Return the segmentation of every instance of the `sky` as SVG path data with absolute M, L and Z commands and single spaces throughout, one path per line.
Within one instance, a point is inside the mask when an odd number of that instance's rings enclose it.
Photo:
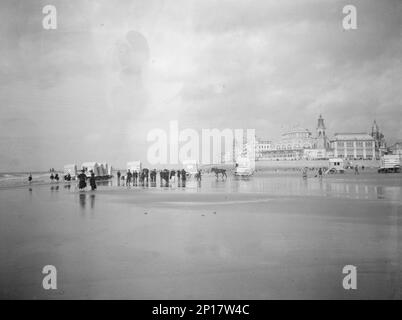
M 149 0 L 145 1 L 103 0 L 31 0 L 1 0 L 0 9 L 0 172 L 46 170 L 52 167 L 61 169 L 64 164 L 88 161 L 106 161 L 118 167 L 124 167 L 127 161 L 140 159 L 146 162 L 146 153 L 151 143 L 146 140 L 151 129 L 160 128 L 168 132 L 170 120 L 178 120 L 180 129 L 254 128 L 258 138 L 276 141 L 284 131 L 296 126 L 307 128 L 314 132 L 319 114 L 324 117 L 329 137 L 338 132 L 369 132 L 375 118 L 389 143 L 402 139 L 402 63 L 402 0 L 364 0 L 360 1 L 316 0 L 253 0 L 249 1 L 207 0 Z M 57 30 L 44 30 L 42 8 L 49 3 L 57 8 Z M 357 30 L 344 30 L 342 7 L 353 4 L 357 10 Z

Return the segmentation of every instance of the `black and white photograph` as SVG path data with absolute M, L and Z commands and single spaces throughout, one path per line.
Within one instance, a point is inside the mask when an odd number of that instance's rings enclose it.
M 402 300 L 402 0 L 74 0 L 0 0 L 0 300 L 161 300 L 149 309 L 149 316 L 174 315 L 177 319 L 198 313 L 198 319 L 220 315 L 252 315 L 249 300 Z M 170 307 L 162 301 L 193 301 L 194 307 Z M 217 301 L 213 304 L 194 303 L 203 300 Z M 217 303 L 234 300 L 235 304 Z

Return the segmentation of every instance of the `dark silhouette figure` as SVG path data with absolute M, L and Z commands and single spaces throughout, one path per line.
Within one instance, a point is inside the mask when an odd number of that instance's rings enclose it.
M 90 186 L 91 186 L 91 190 L 96 190 L 97 186 L 96 185 L 95 176 L 93 172 L 91 172 L 91 176 L 89 180 Z
M 120 186 L 120 184 L 121 172 L 119 171 L 117 171 L 117 185 Z
M 77 177 L 79 182 L 78 185 L 79 189 L 81 190 L 85 189 L 87 185 L 86 182 L 86 178 L 87 178 L 84 172 L 86 171 L 82 170 L 81 169 L 81 173 L 77 176 L 79 177 Z
M 358 175 L 359 174 L 358 165 L 356 165 L 354 169 L 355 169 L 354 172 L 355 175 Z
M 137 186 L 138 180 L 138 171 L 133 171 L 133 187 L 134 185 Z
M 126 179 L 126 186 L 130 186 L 132 177 L 132 173 L 131 173 L 130 169 L 128 169 Z

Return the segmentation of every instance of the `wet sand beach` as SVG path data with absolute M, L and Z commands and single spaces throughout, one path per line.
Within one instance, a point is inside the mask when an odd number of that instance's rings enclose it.
M 186 188 L 118 187 L 114 184 L 99 185 L 97 191 L 78 192 L 74 182 L 70 185 L 63 183 L 0 189 L 0 297 L 7 299 L 17 298 L 30 299 L 233 299 L 354 299 L 359 298 L 400 299 L 402 295 L 401 252 L 402 174 L 380 175 L 374 172 L 365 172 L 356 177 L 352 174 L 327 176 L 322 179 L 311 177 L 306 181 L 297 174 L 258 173 L 247 181 L 230 177 L 225 181 L 217 181 L 213 176 L 204 176 L 200 187 L 195 181 L 188 181 Z M 42 286 L 42 267 L 53 264 L 57 269 L 58 290 L 44 290 Z M 342 286 L 342 267 L 354 264 L 357 268 L 357 290 L 344 290 Z

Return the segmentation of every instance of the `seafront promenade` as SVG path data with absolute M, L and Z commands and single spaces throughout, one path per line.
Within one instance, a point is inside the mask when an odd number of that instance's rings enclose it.
M 256 163 L 256 170 L 275 169 L 283 169 L 302 168 L 306 167 L 311 168 L 328 167 L 328 160 L 293 160 L 295 161 L 287 160 L 281 160 L 277 161 L 267 160 L 257 160 Z M 381 165 L 379 160 L 351 160 L 353 165 L 357 165 L 361 168 L 363 166 L 367 168 L 377 168 Z

